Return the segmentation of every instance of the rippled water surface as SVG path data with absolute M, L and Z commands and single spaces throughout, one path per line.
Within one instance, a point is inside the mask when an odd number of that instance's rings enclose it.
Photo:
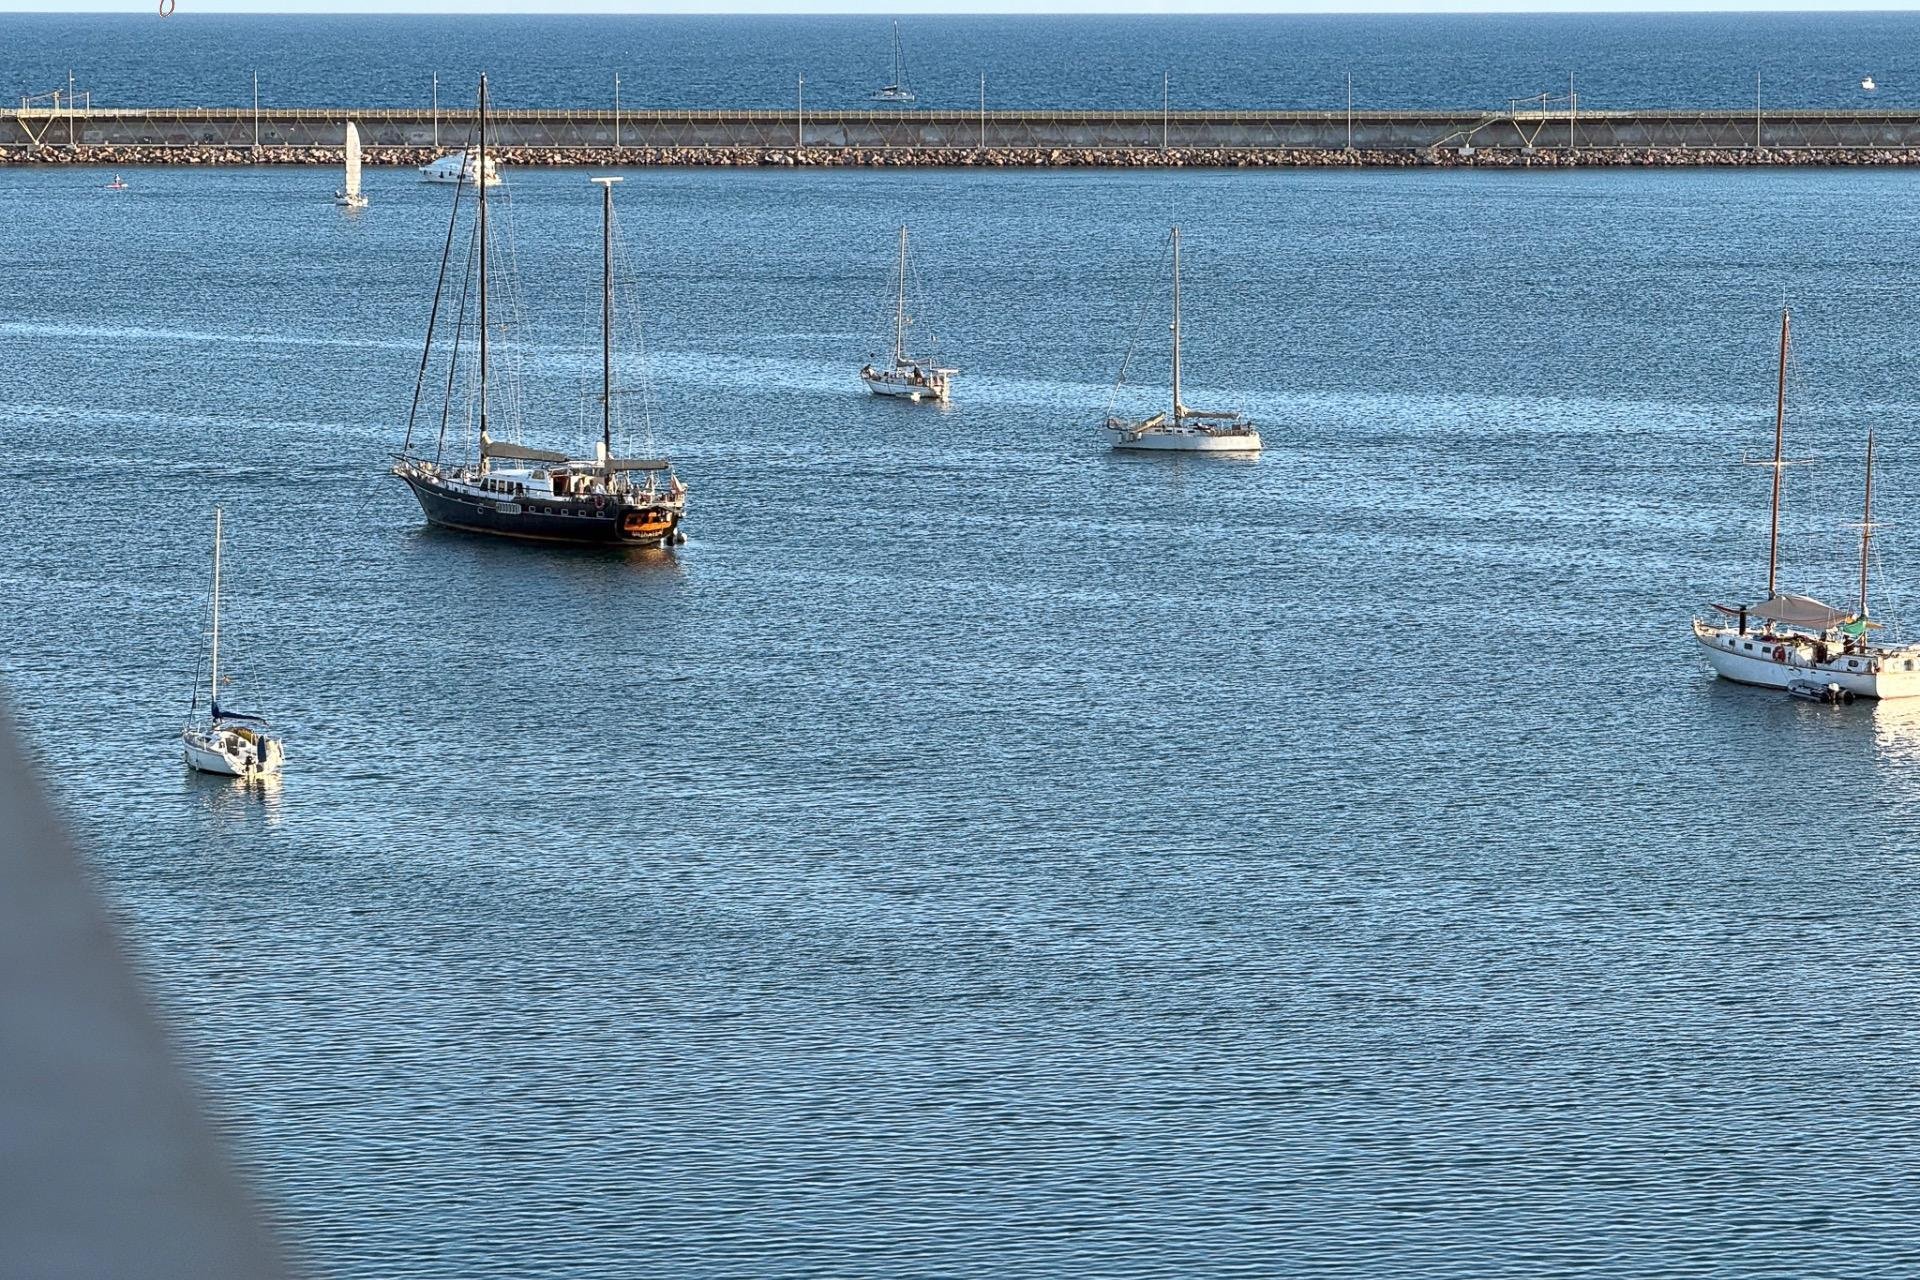
M 1166 75 L 1173 109 L 1342 109 L 1350 74 L 1360 109 L 1491 110 L 1515 98 L 1576 88 L 1586 109 L 1680 108 L 1749 111 L 1758 89 L 1767 110 L 1920 108 L 1919 15 L 1910 12 L 1800 13 L 1169 14 L 1152 16 L 924 14 L 901 20 L 904 72 L 921 109 L 974 110 L 984 74 L 991 107 L 1158 110 Z M 159 19 L 154 9 L 108 14 L 0 14 L 0 88 L 10 95 L 66 91 L 68 74 L 103 107 L 250 105 L 256 72 L 266 107 L 428 107 L 437 72 L 442 103 L 470 101 L 478 72 L 490 71 L 496 106 L 611 109 L 617 75 L 624 109 L 788 109 L 802 74 L 811 108 L 862 108 L 893 72 L 890 20 L 881 15 L 314 15 L 206 13 L 197 0 L 180 0 L 173 18 Z
M 1797 307 L 1791 453 L 1787 562 L 1791 584 L 1846 599 L 1864 430 L 1880 428 L 1883 612 L 1916 580 L 1915 197 L 1904 173 L 629 173 L 619 196 L 650 332 L 657 437 L 694 490 L 689 545 L 670 555 L 555 552 L 431 532 L 383 464 L 402 433 L 447 193 L 376 171 L 364 215 L 333 209 L 327 172 L 143 171 L 118 195 L 98 172 L 13 171 L 0 184 L 0 430 L 14 469 L 0 517 L 0 655 L 12 703 L 227 1128 L 302 1256 L 324 1276 L 1341 1274 L 1420 1277 L 1691 1274 L 1891 1275 L 1911 1267 L 1915 1159 L 1920 711 L 1810 706 L 1710 681 L 1691 649 L 1689 611 L 1757 588 L 1765 560 L 1764 472 L 1736 465 L 1769 446 L 1777 307 Z M 575 444 L 590 340 L 597 194 L 577 172 L 510 176 L 532 440 Z M 1113 457 L 1092 432 L 1136 332 L 1130 407 L 1158 400 L 1167 343 L 1155 282 L 1173 220 L 1185 227 L 1189 400 L 1255 412 L 1271 446 L 1258 463 Z M 261 794 L 183 773 L 175 737 L 200 655 L 211 507 L 228 511 L 233 695 L 284 724 L 292 758 L 283 786 Z M 868 399 L 853 374 L 881 333 L 892 235 L 913 224 L 927 327 L 965 372 L 946 411 Z

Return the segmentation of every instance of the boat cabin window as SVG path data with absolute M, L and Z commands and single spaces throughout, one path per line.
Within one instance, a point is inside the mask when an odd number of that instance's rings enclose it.
M 569 488 L 572 477 L 567 472 L 553 472 L 552 477 L 552 483 L 553 491 L 556 496 L 568 496 Z

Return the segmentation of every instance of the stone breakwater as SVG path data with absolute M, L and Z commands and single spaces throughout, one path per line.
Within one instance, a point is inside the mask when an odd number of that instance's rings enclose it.
M 842 167 L 1347 168 L 1452 168 L 1904 166 L 1920 166 L 1920 148 L 1792 148 L 1694 147 L 1481 149 L 1464 154 L 1460 148 L 1380 149 L 1070 148 L 785 148 L 698 146 L 598 148 L 495 148 L 498 164 L 508 168 L 736 167 Z M 104 167 L 282 165 L 338 167 L 345 161 L 341 148 L 100 145 L 0 147 L 0 164 Z M 431 148 L 366 148 L 362 163 L 372 167 L 418 167 L 441 154 Z

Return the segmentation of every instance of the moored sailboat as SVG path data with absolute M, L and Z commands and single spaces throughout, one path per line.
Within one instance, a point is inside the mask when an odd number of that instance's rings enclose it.
M 360 136 L 355 123 L 349 121 L 345 127 L 344 160 L 344 185 L 335 193 L 335 204 L 351 209 L 362 209 L 368 207 L 368 201 L 362 192 L 362 162 Z
M 1856 606 L 1851 611 L 1826 604 L 1811 596 L 1780 591 L 1780 523 L 1783 471 L 1790 463 L 1784 456 L 1787 364 L 1791 345 L 1790 311 L 1782 310 L 1774 444 L 1772 469 L 1768 568 L 1765 598 L 1745 605 L 1712 604 L 1710 617 L 1693 619 L 1693 633 L 1710 667 L 1724 679 L 1832 701 L 1844 696 L 1883 699 L 1920 696 L 1920 643 L 1894 644 L 1875 641 L 1871 633 L 1882 626 L 1869 614 L 1869 578 L 1872 532 L 1874 437 L 1869 433 L 1860 539 L 1860 576 Z
M 871 95 L 871 101 L 891 103 L 912 103 L 916 101 L 916 96 L 906 83 L 902 45 L 898 20 L 893 21 L 893 67 L 891 81 Z
M 216 507 L 211 600 L 211 628 L 209 706 L 205 719 L 199 717 L 197 684 L 188 722 L 182 732 L 184 761 L 196 771 L 252 780 L 279 774 L 284 756 L 283 744 L 262 718 L 225 709 L 220 702 L 220 620 L 222 525 L 222 512 Z
M 475 184 L 474 248 L 478 266 L 476 407 L 478 424 L 478 455 L 472 463 L 454 464 L 412 453 L 412 424 L 392 472 L 410 486 L 430 524 L 472 532 L 555 542 L 655 546 L 685 541 L 679 527 L 686 508 L 686 490 L 665 458 L 621 458 L 613 454 L 615 389 L 612 354 L 614 315 L 612 188 L 619 178 L 595 178 L 602 191 L 602 228 L 600 437 L 591 457 L 579 457 L 494 438 L 489 393 L 489 234 L 486 186 Z M 447 373 L 449 404 L 460 347 L 457 330 L 464 326 L 465 288 Z M 416 413 L 432 352 L 434 322 L 432 318 L 415 393 Z M 481 78 L 478 133 L 482 155 L 486 145 L 486 82 Z M 433 315 L 447 283 L 445 258 Z M 458 223 L 460 198 L 457 194 L 453 218 Z
M 1139 420 L 1109 415 L 1103 426 L 1114 450 L 1139 451 L 1175 451 L 1256 454 L 1263 449 L 1262 439 L 1251 421 L 1235 410 L 1206 411 L 1188 408 L 1182 400 L 1180 233 L 1178 226 L 1171 229 L 1172 286 L 1171 409 Z
M 955 368 L 939 366 L 930 358 L 924 359 L 910 355 L 907 343 L 907 331 L 913 322 L 907 311 L 908 229 L 903 225 L 900 229 L 891 354 L 888 363 L 878 364 L 870 360 L 860 369 L 860 375 L 873 394 L 905 398 L 918 402 L 923 400 L 946 401 L 950 398 L 953 377 L 960 371 Z

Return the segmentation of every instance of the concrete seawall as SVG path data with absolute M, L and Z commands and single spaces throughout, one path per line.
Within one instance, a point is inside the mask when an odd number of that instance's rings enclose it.
M 1343 166 L 1638 164 L 1920 164 L 1920 112 L 1587 112 L 1560 111 L 1444 112 L 642 112 L 512 111 L 489 116 L 496 156 L 513 165 L 850 165 Z M 468 142 L 472 118 L 452 111 L 169 109 L 165 110 L 22 110 L 0 113 L 0 163 L 336 163 L 346 122 L 358 125 L 371 164 L 415 164 Z

